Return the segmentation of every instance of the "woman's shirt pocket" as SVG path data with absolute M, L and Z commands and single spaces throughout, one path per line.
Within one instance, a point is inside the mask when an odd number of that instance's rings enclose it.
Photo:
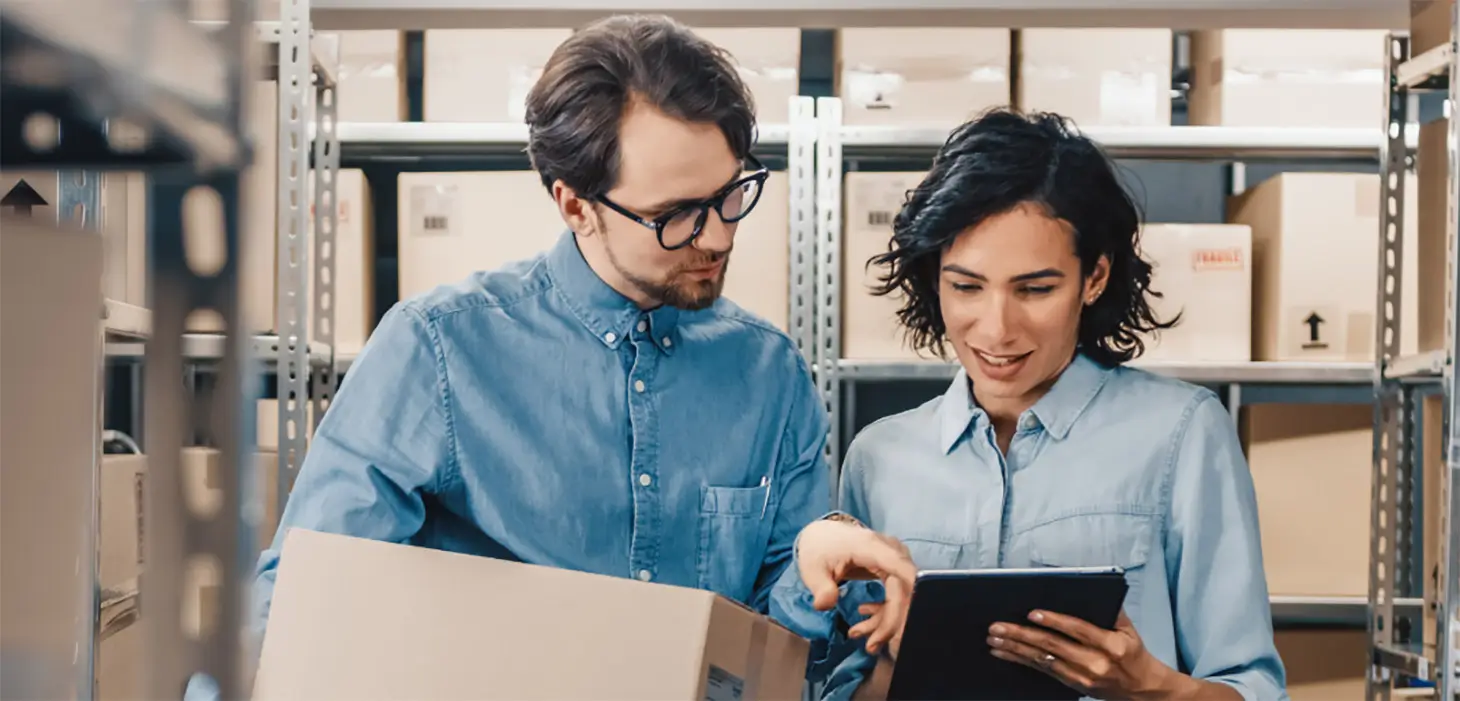
M 1025 528 L 1013 537 L 1009 560 L 1011 565 L 1022 559 L 1034 567 L 1118 567 L 1124 570 L 1129 588 L 1126 600 L 1127 604 L 1137 600 L 1144 571 L 1154 550 L 1157 557 L 1163 552 L 1154 547 L 1158 520 L 1154 513 L 1131 510 L 1110 510 L 1077 513 L 1054 517 Z

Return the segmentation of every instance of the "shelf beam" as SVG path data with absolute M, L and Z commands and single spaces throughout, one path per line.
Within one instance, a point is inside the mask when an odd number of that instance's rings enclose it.
M 315 26 L 328 30 L 529 27 L 577 26 L 608 14 L 628 12 L 664 12 L 694 26 L 835 27 L 956 26 L 1014 27 L 1021 26 L 1066 27 L 1179 27 L 1187 29 L 1257 27 L 1284 28 L 1400 29 L 1409 27 L 1408 3 L 1402 0 L 1097 0 L 839 0 L 636 0 L 612 2 L 593 0 L 313 0 Z
M 1425 52 L 1398 66 L 1395 72 L 1395 78 L 1399 86 L 1415 91 L 1447 90 L 1449 69 L 1454 58 L 1454 46 L 1447 43 Z

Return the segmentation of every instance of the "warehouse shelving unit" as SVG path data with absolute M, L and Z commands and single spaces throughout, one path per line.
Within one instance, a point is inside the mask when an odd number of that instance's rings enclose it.
M 796 96 L 790 100 L 788 124 L 759 124 L 753 151 L 770 166 L 785 165 L 776 175 L 787 178 L 789 193 L 789 289 L 788 332 L 809 360 L 812 354 L 812 264 L 815 203 L 813 199 L 816 127 L 813 98 Z M 351 164 L 373 161 L 424 162 L 441 157 L 454 159 L 513 157 L 525 161 L 528 132 L 526 124 L 442 122 L 359 123 L 344 122 L 338 128 L 342 159 Z M 342 358 L 334 365 L 341 373 L 348 368 L 351 358 Z
M 62 228 L 98 230 L 105 217 L 103 172 L 140 171 L 147 173 L 149 307 L 106 298 L 97 317 L 99 357 L 129 361 L 147 384 L 132 387 L 146 427 L 133 426 L 149 457 L 145 521 L 146 583 L 140 593 L 145 638 L 148 697 L 175 697 L 194 673 L 208 676 L 228 698 L 246 696 L 250 680 L 243 629 L 244 595 L 258 549 L 251 536 L 260 514 L 252 462 L 256 377 L 273 371 L 286 404 L 280 410 L 280 505 L 306 448 L 303 402 L 312 397 L 320 418 L 334 386 L 331 294 L 334 174 L 339 159 L 334 114 L 338 46 L 311 33 L 308 0 L 283 1 L 279 21 L 256 21 L 251 1 L 228 0 L 224 21 L 195 22 L 169 4 L 97 0 L 36 3 L 7 0 L 0 4 L 0 44 L 5 48 L 0 125 L 0 165 L 7 168 L 58 169 L 57 216 Z M 6 548 L 5 568 L 40 573 L 59 561 L 75 571 L 84 596 L 45 630 L 6 631 L 6 670 L 27 670 L 6 675 L 4 696 L 92 699 L 102 614 L 97 574 L 97 484 L 102 435 L 98 418 L 93 461 L 45 488 L 73 507 L 55 513 L 57 523 L 25 524 L 47 548 Z M 278 335 L 240 334 L 240 212 L 246 203 L 241 181 L 255 150 L 244 123 L 247 83 L 260 78 L 279 84 L 278 248 Z M 184 493 L 179 455 L 190 419 L 207 415 L 209 434 L 219 450 L 216 511 L 195 513 Z M 196 188 L 209 188 L 218 196 L 223 261 L 217 271 L 193 271 L 185 253 L 184 198 Z M 188 632 L 178 604 L 210 569 L 219 585 L 216 617 Z M 222 316 L 224 333 L 184 333 L 186 315 L 205 308 Z M 28 144 L 26 130 L 35 114 L 54 118 L 54 144 Z M 184 376 L 201 368 L 217 378 L 206 397 L 192 392 Z M 315 230 L 312 257 L 304 245 L 312 176 Z M 88 514 L 80 538 L 55 539 L 77 523 L 76 513 Z M 6 483 L 16 484 L 25 465 L 7 461 Z M 66 660 L 48 657 L 66 639 Z M 313 273 L 314 299 L 307 299 L 305 279 Z M 312 306 L 312 330 L 302 322 Z
M 1460 255 L 1457 249 L 1457 227 L 1460 223 L 1460 172 L 1456 149 L 1460 120 L 1454 115 L 1460 70 L 1455 44 L 1460 25 L 1452 14 L 1447 43 L 1413 56 L 1408 36 L 1390 36 L 1388 57 L 1389 74 L 1388 119 L 1383 165 L 1378 304 L 1374 390 L 1376 394 L 1369 606 L 1373 660 L 1367 682 L 1367 699 L 1388 699 L 1411 680 L 1433 684 L 1440 698 L 1453 698 L 1460 690 L 1457 666 L 1460 644 L 1456 613 L 1460 606 L 1460 551 L 1455 524 L 1460 517 L 1460 496 L 1455 489 L 1455 473 L 1460 467 L 1460 425 L 1456 421 L 1458 391 L 1455 358 L 1457 346 L 1457 287 L 1460 283 Z M 1406 183 L 1406 155 L 1401 146 L 1407 138 L 1411 93 L 1429 93 L 1446 99 L 1445 210 L 1443 348 L 1403 357 L 1399 348 L 1401 308 L 1414 302 L 1401 297 L 1403 238 L 1399 233 Z M 1433 616 L 1433 645 L 1424 641 L 1424 614 L 1395 611 L 1399 573 L 1410 568 L 1426 569 L 1425 554 L 1434 557 L 1433 590 L 1425 592 L 1425 611 Z M 1441 435 L 1423 437 L 1439 445 L 1440 466 L 1421 466 L 1421 441 L 1415 439 L 1422 398 L 1435 395 L 1442 399 Z M 1424 493 L 1434 488 L 1439 491 L 1438 542 L 1426 543 L 1417 551 L 1406 548 L 1411 532 L 1424 530 Z M 1439 484 L 1425 484 L 1424 474 L 1439 477 Z

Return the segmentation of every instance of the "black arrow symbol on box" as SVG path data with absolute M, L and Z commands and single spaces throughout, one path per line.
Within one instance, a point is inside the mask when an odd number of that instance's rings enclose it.
M 11 207 L 18 215 L 30 216 L 33 208 L 47 206 L 49 203 L 32 187 L 24 179 L 20 179 L 10 191 L 0 199 L 0 207 Z
M 1307 324 L 1309 328 L 1310 342 L 1315 343 L 1319 341 L 1319 326 L 1326 321 L 1314 311 L 1305 319 L 1303 323 Z

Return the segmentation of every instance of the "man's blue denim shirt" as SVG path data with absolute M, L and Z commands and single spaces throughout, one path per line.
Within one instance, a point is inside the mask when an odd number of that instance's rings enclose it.
M 543 254 L 397 304 L 387 313 L 352 367 L 316 433 L 273 540 L 258 562 L 252 623 L 263 633 L 283 539 L 290 528 L 304 528 L 715 591 L 765 612 L 770 589 L 791 561 L 793 541 L 803 526 L 830 511 L 830 490 L 823 450 L 829 425 L 804 359 L 786 334 L 723 298 L 706 310 L 687 311 L 664 307 L 645 312 L 605 284 L 586 264 L 570 231 Z

